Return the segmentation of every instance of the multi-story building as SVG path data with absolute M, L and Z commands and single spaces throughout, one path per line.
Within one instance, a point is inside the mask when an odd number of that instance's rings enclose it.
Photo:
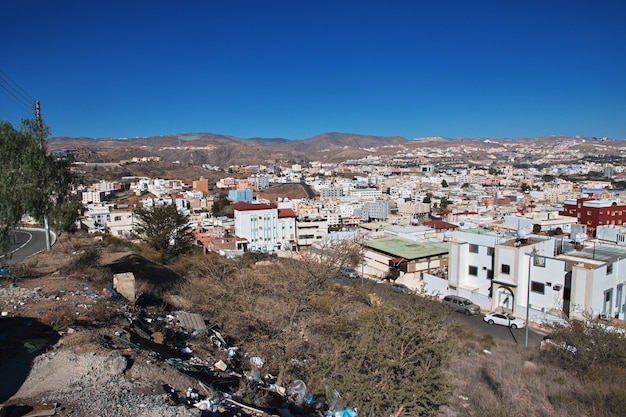
M 259 204 L 239 202 L 234 204 L 235 228 L 235 233 L 238 238 L 244 238 L 248 241 L 247 250 L 271 251 L 281 249 L 289 250 L 297 244 L 296 239 L 296 229 L 295 214 L 292 209 L 285 208 L 279 209 L 276 204 Z
M 209 183 L 208 179 L 204 178 L 199 178 L 201 179 L 192 182 L 192 190 L 194 191 L 198 191 L 207 194 L 209 193 Z
M 231 200 L 237 202 L 249 202 L 253 201 L 253 190 L 249 188 L 245 187 L 244 188 L 235 190 L 229 190 L 228 197 Z
M 296 238 L 299 247 L 308 246 L 315 244 L 323 244 L 327 241 L 328 233 L 328 223 L 327 218 L 315 214 L 311 215 L 299 215 L 296 222 Z
M 364 221 L 368 221 L 375 220 L 384 221 L 388 219 L 391 210 L 390 207 L 390 202 L 386 200 L 375 200 L 377 201 L 364 203 L 362 207 L 362 217 Z
M 411 223 L 417 224 L 424 221 L 427 218 L 431 211 L 430 204 L 426 203 L 414 202 L 406 202 L 402 203 L 399 203 L 397 207 L 398 211 L 398 214 L 409 219 Z
M 488 310 L 506 310 L 520 317 L 528 316 L 531 321 L 549 321 L 562 317 L 584 319 L 589 316 L 612 316 L 624 320 L 626 297 L 623 286 L 626 282 L 626 248 L 597 241 L 571 243 L 547 237 L 541 237 L 522 231 L 514 238 L 482 229 L 471 231 L 458 231 L 449 239 L 450 247 L 448 279 L 448 293 L 466 297 Z
M 135 217 L 131 209 L 111 209 L 106 226 L 107 226 L 107 230 L 110 235 L 121 238 L 130 238 L 136 221 Z
M 622 203 L 617 199 L 603 199 L 599 200 L 588 197 L 581 197 L 575 200 L 566 200 L 563 204 L 563 210 L 558 213 L 567 216 L 572 216 L 578 218 L 578 224 L 586 225 L 589 234 L 593 235 L 597 226 L 604 225 L 613 225 L 620 226 L 626 224 L 626 205 Z
M 341 187 L 337 187 L 336 185 L 332 184 L 330 186 L 319 188 L 320 196 L 323 199 L 337 199 L 343 196 L 343 188 Z

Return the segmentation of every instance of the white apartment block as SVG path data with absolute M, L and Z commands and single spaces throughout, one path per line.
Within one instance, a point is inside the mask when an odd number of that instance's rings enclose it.
M 467 297 L 487 310 L 506 310 L 524 319 L 528 313 L 529 320 L 537 322 L 549 321 L 562 317 L 574 319 L 584 319 L 590 316 L 612 316 L 623 320 L 626 307 L 626 295 L 623 288 L 626 283 L 626 248 L 610 244 L 602 244 L 598 241 L 573 246 L 569 240 L 555 239 L 522 233 L 516 237 L 509 237 L 480 229 L 479 231 L 456 231 L 449 240 L 450 246 L 448 280 L 448 293 Z
M 116 209 L 112 209 L 109 216 L 109 219 L 107 223 L 107 230 L 110 235 L 121 238 L 130 238 L 136 221 L 135 217 L 131 209 L 124 210 Z
M 368 201 L 373 201 L 380 198 L 382 195 L 382 191 L 374 188 L 367 188 L 363 189 L 354 189 L 350 191 L 349 195 L 354 197 L 358 197 L 359 201 L 363 202 Z
M 296 243 L 296 225 L 294 212 L 290 209 L 279 209 L 276 205 L 239 202 L 234 205 L 235 223 L 235 233 L 238 238 L 245 238 L 248 242 L 247 250 L 271 251 L 281 249 L 290 250 Z

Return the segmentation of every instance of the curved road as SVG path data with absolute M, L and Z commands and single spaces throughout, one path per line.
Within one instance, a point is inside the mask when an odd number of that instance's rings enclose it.
M 41 251 L 46 249 L 46 242 L 45 231 L 42 229 L 18 229 L 14 231 L 15 241 L 11 246 L 9 250 L 9 255 L 6 260 L 4 258 L 4 256 L 0 256 L 1 261 L 5 261 L 10 264 L 16 264 L 24 261 L 29 257 Z

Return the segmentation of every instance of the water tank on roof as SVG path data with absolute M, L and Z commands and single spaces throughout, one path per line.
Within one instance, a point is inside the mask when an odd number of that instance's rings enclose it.
M 587 238 L 587 235 L 584 233 L 578 233 L 574 235 L 572 239 L 575 243 L 580 243 L 584 242 Z
M 528 239 L 529 237 L 529 232 L 525 229 L 519 229 L 517 232 L 517 237 L 520 239 Z

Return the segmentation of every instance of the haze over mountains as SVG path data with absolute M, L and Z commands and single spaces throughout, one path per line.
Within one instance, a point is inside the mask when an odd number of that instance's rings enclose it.
M 471 138 L 463 139 L 429 138 L 409 139 L 397 136 L 378 136 L 332 132 L 322 134 L 303 140 L 292 140 L 280 138 L 256 138 L 244 139 L 231 136 L 207 133 L 191 133 L 127 139 L 109 139 L 53 137 L 47 141 L 49 150 L 74 149 L 79 151 L 78 160 L 86 162 L 117 162 L 135 157 L 158 156 L 167 161 L 175 161 L 197 165 L 210 164 L 216 166 L 274 164 L 281 162 L 296 162 L 319 161 L 329 163 L 336 163 L 369 157 L 416 154 L 416 159 L 449 156 L 460 153 L 466 156 L 460 160 L 481 160 L 499 153 L 526 153 L 549 152 L 558 149 L 574 151 L 569 157 L 569 161 L 589 155 L 603 155 L 621 156 L 626 145 L 626 141 L 563 136 L 517 139 L 495 138 Z M 424 155 L 425 150 L 433 150 L 432 156 Z

